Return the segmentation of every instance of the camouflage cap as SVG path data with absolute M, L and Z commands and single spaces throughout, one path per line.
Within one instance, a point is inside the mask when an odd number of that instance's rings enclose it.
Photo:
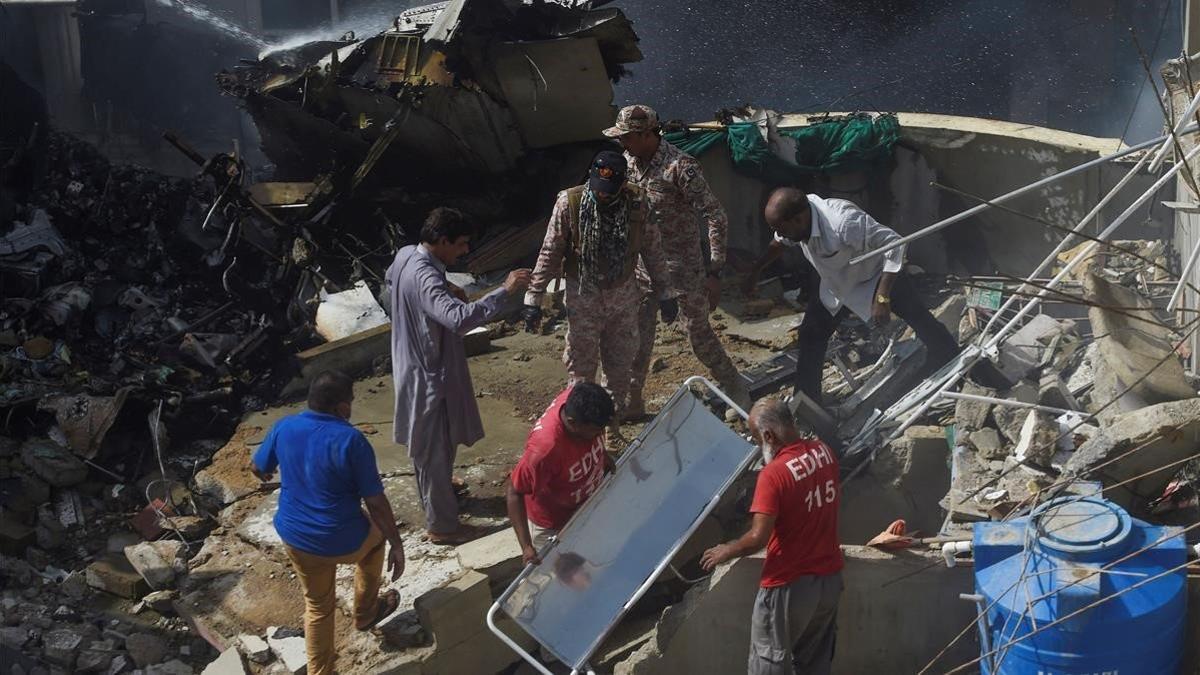
M 603 131 L 605 136 L 614 138 L 630 133 L 654 130 L 658 128 L 658 117 L 654 110 L 644 105 L 633 105 L 622 108 L 617 116 L 615 125 Z

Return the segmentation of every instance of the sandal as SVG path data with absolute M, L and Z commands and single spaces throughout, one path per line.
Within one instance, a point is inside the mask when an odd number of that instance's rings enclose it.
M 400 596 L 397 590 L 393 589 L 387 591 L 379 596 L 376 615 L 371 622 L 364 626 L 360 626 L 356 625 L 356 630 L 365 632 L 370 630 L 380 623 L 384 619 L 396 611 L 399 605 Z

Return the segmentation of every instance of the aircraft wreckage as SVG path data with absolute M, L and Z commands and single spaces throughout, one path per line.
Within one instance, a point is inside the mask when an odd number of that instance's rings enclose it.
M 223 91 L 241 98 L 262 133 L 262 147 L 281 175 L 307 179 L 315 171 L 357 165 L 356 184 L 373 170 L 394 180 L 467 175 L 486 177 L 517 171 L 536 175 L 566 169 L 573 179 L 585 169 L 588 154 L 571 144 L 594 142 L 614 116 L 612 83 L 626 73 L 625 65 L 643 59 L 630 20 L 617 8 L 570 7 L 540 0 L 530 3 L 508 0 L 454 0 L 406 10 L 387 30 L 361 40 L 349 32 L 342 40 L 317 42 L 261 55 L 261 59 L 217 76 Z

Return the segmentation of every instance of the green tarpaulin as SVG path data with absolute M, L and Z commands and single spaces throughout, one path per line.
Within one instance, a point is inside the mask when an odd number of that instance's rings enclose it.
M 780 135 L 796 140 L 795 164 L 789 163 L 771 152 L 758 126 L 752 123 L 734 123 L 720 130 L 701 130 L 693 129 L 668 133 L 665 138 L 685 152 L 697 157 L 721 141 L 727 145 L 735 166 L 740 172 L 774 182 L 790 182 L 812 173 L 839 173 L 862 170 L 889 156 L 899 136 L 899 126 L 895 115 L 854 115 L 799 127 L 779 129 Z

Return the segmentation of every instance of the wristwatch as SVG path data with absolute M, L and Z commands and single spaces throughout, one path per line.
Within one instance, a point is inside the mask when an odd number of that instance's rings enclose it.
M 875 301 L 880 304 L 890 304 L 890 298 L 882 294 L 877 294 L 875 297 Z

